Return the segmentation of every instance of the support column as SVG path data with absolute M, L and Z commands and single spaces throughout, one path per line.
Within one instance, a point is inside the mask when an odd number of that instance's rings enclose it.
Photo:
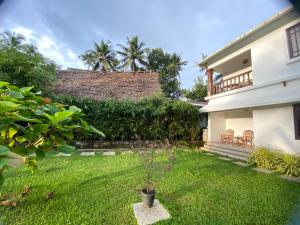
M 213 93 L 213 71 L 214 69 L 212 68 L 210 68 L 206 70 L 206 73 L 208 77 L 208 96 L 212 95 Z

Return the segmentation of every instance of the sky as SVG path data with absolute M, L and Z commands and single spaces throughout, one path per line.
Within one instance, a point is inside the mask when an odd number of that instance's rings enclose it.
M 201 58 L 202 54 L 208 55 L 221 48 L 229 42 L 251 29 L 289 5 L 286 0 L 158 0 L 54 0 L 5 0 L 0 6 L 0 31 L 8 30 L 21 33 L 26 37 L 28 41 L 36 45 L 40 52 L 53 60 L 64 68 L 86 68 L 78 56 L 87 50 L 93 48 L 93 42 L 99 42 L 103 39 L 111 41 L 117 51 L 117 44 L 126 44 L 126 37 L 137 35 L 144 42 L 148 48 L 162 47 L 166 52 L 181 54 L 183 59 L 189 62 L 181 73 L 182 88 L 191 88 L 196 77 L 203 74 L 197 65 Z

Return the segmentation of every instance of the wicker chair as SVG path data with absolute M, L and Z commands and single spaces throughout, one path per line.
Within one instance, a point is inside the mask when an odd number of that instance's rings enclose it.
M 233 143 L 234 137 L 234 130 L 230 129 L 227 129 L 225 133 L 221 134 L 221 142 L 224 143 Z
M 237 144 L 246 145 L 251 145 L 251 146 L 253 145 L 254 137 L 254 132 L 251 130 L 246 130 L 243 132 L 243 136 L 240 136 L 236 137 L 237 143 Z

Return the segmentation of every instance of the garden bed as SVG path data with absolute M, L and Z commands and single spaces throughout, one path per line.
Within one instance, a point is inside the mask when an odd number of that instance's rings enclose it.
M 87 157 L 74 156 L 68 157 L 48 157 L 40 161 L 38 171 L 32 175 L 25 169 L 16 170 L 10 169 L 5 175 L 6 179 L 2 191 L 4 193 L 20 193 L 25 185 L 31 185 L 32 191 L 18 203 L 17 207 L 0 207 L 0 220 L 6 224 L 22 225 L 43 224 L 51 225 L 64 224 L 137 224 L 132 209 L 132 204 L 140 201 L 140 192 L 142 175 L 138 158 L 134 154 L 124 155 L 119 154 L 115 157 L 107 157 L 98 155 Z M 268 224 L 277 225 L 286 224 L 292 216 L 300 200 L 300 191 L 299 184 L 288 182 L 276 176 L 258 173 L 248 168 L 242 167 L 201 153 L 177 151 L 176 156 L 177 160 L 173 168 L 157 186 L 157 197 L 170 213 L 172 218 L 158 224 L 189 224 L 240 224 Z M 53 198 L 49 200 L 45 199 L 48 192 L 53 192 Z

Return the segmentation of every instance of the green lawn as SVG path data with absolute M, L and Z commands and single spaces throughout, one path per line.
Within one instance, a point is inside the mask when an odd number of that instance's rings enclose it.
M 39 170 L 32 176 L 26 169 L 10 170 L 6 174 L 6 180 L 2 192 L 7 193 L 20 192 L 27 183 L 33 187 L 32 192 L 20 202 L 16 208 L 0 207 L 0 219 L 4 224 L 53 225 L 105 224 L 122 225 L 136 224 L 132 208 L 132 204 L 140 201 L 139 190 L 142 180 L 141 169 L 139 165 L 139 161 L 135 155 L 128 155 L 112 157 L 105 157 L 101 156 L 89 157 L 72 156 L 68 158 L 49 157 L 39 162 Z M 157 197 L 170 212 L 172 219 L 157 224 L 185 224 L 190 225 L 203 224 L 207 225 L 260 224 L 272 225 L 279 224 L 286 224 L 300 201 L 300 185 L 283 180 L 274 175 L 267 175 L 255 172 L 247 168 L 238 166 L 226 161 L 222 161 L 213 156 L 208 156 L 201 153 L 181 152 L 176 155 L 177 161 L 174 167 L 159 184 Z M 53 199 L 46 201 L 45 194 L 51 190 L 56 194 Z

